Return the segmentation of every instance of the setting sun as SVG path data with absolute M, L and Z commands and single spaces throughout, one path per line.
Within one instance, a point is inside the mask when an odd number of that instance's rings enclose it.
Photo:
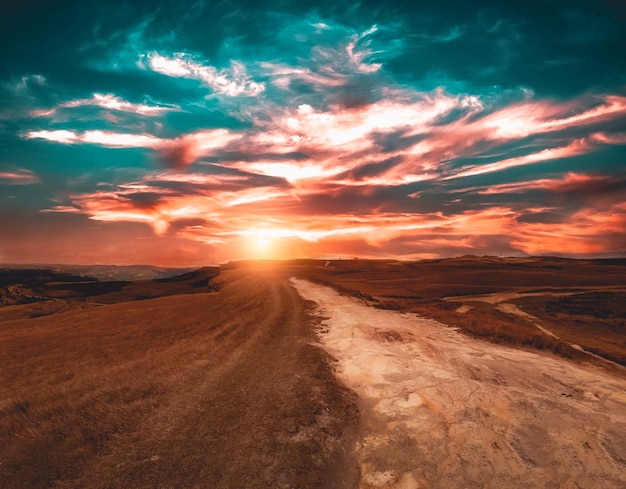
M 258 252 L 265 253 L 271 251 L 273 239 L 266 234 L 268 233 L 258 232 L 254 238 L 254 244 Z
M 259 229 L 252 229 L 244 231 L 242 235 L 245 241 L 245 247 L 249 256 L 256 259 L 268 259 L 277 258 L 278 252 L 277 253 L 280 237 L 276 231 L 276 230 L 269 228 L 263 228 Z

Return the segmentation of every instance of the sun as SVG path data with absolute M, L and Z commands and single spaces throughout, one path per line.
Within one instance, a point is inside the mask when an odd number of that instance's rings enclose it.
M 257 250 L 262 251 L 268 250 L 271 246 L 273 240 L 267 237 L 262 234 L 258 234 L 254 239 L 254 244 Z
M 271 260 L 291 258 L 300 253 L 302 249 L 302 243 L 318 241 L 315 233 L 303 231 L 299 229 L 290 227 L 267 227 L 260 227 L 250 228 L 240 231 L 248 256 L 251 258 L 263 260 Z
M 277 238 L 274 234 L 274 230 L 267 228 L 255 229 L 247 232 L 248 251 L 255 259 L 269 259 L 275 257 L 277 248 Z

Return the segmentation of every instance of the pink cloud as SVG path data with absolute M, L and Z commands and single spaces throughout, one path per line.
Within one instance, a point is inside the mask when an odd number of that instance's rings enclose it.
M 476 118 L 485 108 L 476 96 L 451 96 L 440 90 L 419 96 L 397 90 L 391 91 L 388 99 L 350 109 L 334 105 L 323 111 L 306 104 L 273 114 L 270 120 L 264 122 L 256 121 L 256 127 L 238 132 L 224 129 L 200 131 L 170 139 L 163 139 L 147 134 L 123 134 L 110 131 L 88 131 L 81 133 L 69 130 L 45 130 L 28 132 L 27 137 L 44 139 L 65 144 L 95 144 L 111 147 L 143 147 L 155 149 L 169 166 L 182 169 L 203 156 L 233 154 L 232 161 L 225 158 L 218 163 L 222 166 L 284 179 L 295 184 L 322 182 L 351 185 L 401 185 L 427 180 L 464 178 L 591 152 L 600 144 L 623 144 L 623 135 L 597 132 L 556 147 L 548 147 L 523 156 L 509 157 L 485 165 L 467 165 L 452 172 L 447 167 L 457 158 L 488 155 L 489 151 L 506 141 L 544 132 L 620 117 L 626 109 L 625 99 L 614 96 L 604 96 L 600 105 L 569 115 L 577 107 L 589 101 L 583 98 L 566 104 L 553 104 L 548 101 L 519 103 Z M 195 72 L 194 63 L 186 58 L 153 57 L 161 68 L 173 74 Z M 384 160 L 398 156 L 397 163 L 372 175 L 352 177 L 354 170 L 373 161 Z M 258 155 L 285 155 L 298 154 L 293 159 L 281 157 L 279 161 L 272 161 L 271 156 L 260 161 L 248 161 Z M 445 125 L 440 121 L 454 111 L 460 111 L 460 116 Z
M 490 138 L 505 139 L 520 139 L 530 135 L 563 130 L 568 128 L 589 125 L 610 120 L 626 115 L 626 97 L 614 95 L 608 95 L 601 97 L 596 97 L 602 102 L 596 107 L 580 109 L 588 101 L 583 98 L 564 103 L 556 104 L 549 101 L 527 102 L 518 103 L 498 110 L 468 125 L 476 132 L 488 134 Z M 567 115 L 573 112 L 579 112 L 574 115 Z
M 417 209 L 413 212 L 383 212 L 390 207 L 373 195 L 382 187 L 394 187 L 428 181 L 445 188 L 462 179 L 589 153 L 604 145 L 625 144 L 624 134 L 607 132 L 595 124 L 616 121 L 626 113 L 626 103 L 622 97 L 604 96 L 591 108 L 587 97 L 564 104 L 525 101 L 484 115 L 485 105 L 475 96 L 451 96 L 440 90 L 419 96 L 395 90 L 388 99 L 353 108 L 331 105 L 324 110 L 305 104 L 273 113 L 265 121 L 253 120 L 254 126 L 242 130 L 212 129 L 166 139 L 151 135 L 100 131 L 45 130 L 29 132 L 26 136 L 66 144 L 93 144 L 109 147 L 137 147 L 155 150 L 174 170 L 150 173 L 140 182 L 119 186 L 116 190 L 73 195 L 53 211 L 79 213 L 98 221 L 148 224 L 156 234 L 209 244 L 227 255 L 230 250 L 245 250 L 249 241 L 288 243 L 301 250 L 356 249 L 375 255 L 382 253 L 429 257 L 436 249 L 469 250 L 495 243 L 514 253 L 548 253 L 552 250 L 575 253 L 601 253 L 613 246 L 609 235 L 623 235 L 625 207 L 613 206 L 606 217 L 593 206 L 579 210 L 555 209 L 553 216 L 571 215 L 567 222 L 526 222 L 524 217 L 552 210 L 541 207 L 517 210 L 511 204 L 467 210 L 462 199 L 450 200 L 445 212 L 417 211 L 428 207 L 413 199 L 406 208 Z M 510 194 L 539 189 L 557 193 L 611 184 L 607 177 L 569 172 L 559 177 L 449 190 L 480 195 Z M 187 57 L 155 59 L 154 70 L 167 71 L 169 75 L 200 79 L 206 72 Z M 576 127 L 576 139 L 563 132 L 525 142 L 527 154 L 511 156 L 506 143 L 540 134 L 554 133 Z M 187 173 L 180 170 L 203 157 L 210 158 L 212 169 L 225 174 L 202 174 L 200 163 Z M 474 157 L 489 158 L 490 163 L 452 168 L 456 159 Z M 334 213 L 321 202 L 323 198 L 337 204 Z M 351 197 L 363 202 L 356 213 Z M 407 200 L 421 196 L 413 189 Z
M 528 181 L 493 185 L 486 187 L 479 187 L 468 189 L 463 189 L 463 191 L 470 191 L 474 190 L 481 194 L 500 194 L 523 193 L 530 190 L 542 190 L 561 191 L 572 190 L 586 187 L 592 184 L 605 184 L 610 182 L 612 178 L 602 175 L 592 175 L 581 173 L 569 172 L 559 178 L 547 178 Z
M 38 176 L 33 172 L 29 170 L 25 169 L 17 168 L 5 170 L 4 171 L 0 170 L 0 184 L 13 185 L 29 185 L 40 184 L 41 182 Z
M 457 173 L 444 178 L 444 180 L 467 177 L 500 171 L 520 166 L 524 166 L 561 158 L 565 158 L 585 153 L 591 148 L 583 138 L 572 142 L 566 146 L 562 147 L 545 149 L 538 152 L 518 157 L 510 158 L 493 163 L 484 165 L 470 165 L 461 167 Z
M 361 148 L 364 144 L 371 147 L 370 136 L 377 132 L 386 133 L 403 129 L 413 135 L 428 132 L 436 120 L 462 104 L 461 98 L 448 96 L 439 91 L 416 102 L 386 101 L 377 102 L 363 107 L 348 109 L 333 106 L 330 111 L 321 111 L 305 104 L 273 121 L 274 130 L 294 136 L 300 136 L 295 141 L 299 144 L 306 142 L 338 149 L 347 146 L 349 150 L 353 147 Z
M 594 133 L 591 137 L 591 139 L 599 143 L 603 144 L 622 145 L 626 144 L 626 134 L 624 133 L 611 134 L 607 133 L 600 132 Z

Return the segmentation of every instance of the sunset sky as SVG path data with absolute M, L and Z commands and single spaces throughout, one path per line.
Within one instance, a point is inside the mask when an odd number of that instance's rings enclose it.
M 515 256 L 546 254 L 579 257 L 624 255 L 626 241 L 626 3 L 617 0 L 573 1 L 260 1 L 32 1 L 0 7 L 0 263 L 151 264 L 169 266 L 197 266 L 244 258 L 341 257 L 417 259 L 469 254 Z

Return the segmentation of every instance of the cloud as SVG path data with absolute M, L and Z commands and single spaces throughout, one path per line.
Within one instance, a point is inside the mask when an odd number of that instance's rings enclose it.
M 31 170 L 20 168 L 7 168 L 3 170 L 0 167 L 0 184 L 9 185 L 32 185 L 39 184 L 42 182 L 37 175 Z
M 522 156 L 505 159 L 494 163 L 483 165 L 470 165 L 461 167 L 458 172 L 445 178 L 445 180 L 468 177 L 506 170 L 512 168 L 534 164 L 557 159 L 566 158 L 585 153 L 591 148 L 584 140 L 575 140 L 566 146 L 555 148 L 548 148 L 537 152 Z
M 437 246 L 457 239 L 457 249 L 495 245 L 513 252 L 525 253 L 546 250 L 552 242 L 548 229 L 563 237 L 568 235 L 560 222 L 529 222 L 526 216 L 543 214 L 512 199 L 512 195 L 538 190 L 561 194 L 604 184 L 600 177 L 568 172 L 563 177 L 477 187 L 463 187 L 464 180 L 549 161 L 590 153 L 602 146 L 622 143 L 622 134 L 603 131 L 589 132 L 582 138 L 571 138 L 566 131 L 570 126 L 582 131 L 586 120 L 595 130 L 599 119 L 610 123 L 622 114 L 609 103 L 564 113 L 562 105 L 530 101 L 491 110 L 473 96 L 453 96 L 441 90 L 425 94 L 393 91 L 388 99 L 349 109 L 336 105 L 324 110 L 306 104 L 276 112 L 270 120 L 256 121 L 256 126 L 238 130 L 212 129 L 193 132 L 176 138 L 161 138 L 147 134 L 130 134 L 102 131 L 43 130 L 30 132 L 26 136 L 67 144 L 94 144 L 110 147 L 141 147 L 151 149 L 175 171 L 148 174 L 142 182 L 111 190 L 71 195 L 68 203 L 55 206 L 54 211 L 84 214 L 95 220 L 110 222 L 122 221 L 148 224 L 158 236 L 173 233 L 183 238 L 228 246 L 259 234 L 259 226 L 278 239 L 321 244 L 338 240 L 365 242 L 370 251 L 396 244 L 401 249 L 413 249 L 415 253 L 432 253 Z M 453 162 L 479 156 L 492 162 L 453 167 Z M 516 132 L 501 122 L 512 120 L 513 114 L 527 114 Z M 593 248 L 587 240 L 575 240 L 570 249 L 584 254 Z M 464 200 L 445 197 L 431 199 L 438 189 L 451 195 L 465 194 Z M 521 148 L 513 143 L 524 137 L 527 154 L 507 156 Z M 481 196 L 504 196 L 497 206 L 483 201 Z M 423 200 L 428 198 L 446 212 L 429 211 Z M 547 132 L 558 132 L 556 139 L 532 139 Z M 193 162 L 200 162 L 191 173 L 181 171 Z M 415 190 L 416 184 L 431 186 L 428 192 Z M 570 103 L 580 107 L 588 97 Z M 382 188 L 392 189 L 383 197 Z
M 25 134 L 26 139 L 42 139 L 63 144 L 90 144 L 114 148 L 150 148 L 158 152 L 162 160 L 169 166 L 176 168 L 184 167 L 194 162 L 198 157 L 211 154 L 215 151 L 227 147 L 230 142 L 240 139 L 240 135 L 234 134 L 225 129 L 217 129 L 195 132 L 176 138 L 164 139 L 148 134 L 121 133 L 110 131 L 95 130 L 85 131 L 81 133 L 69 130 L 48 130 L 30 131 Z
M 511 254 L 549 253 L 560 239 L 569 241 L 558 250 L 564 253 L 598 253 L 607 250 L 607 235 L 614 245 L 624 234 L 624 204 L 611 204 L 610 209 L 586 207 L 570 213 L 528 205 L 517 209 L 505 205 L 445 212 L 345 212 L 336 199 L 327 212 L 321 213 L 322 208 L 308 205 L 313 197 L 319 198 L 321 190 L 299 190 L 270 181 L 253 183 L 255 175 L 169 172 L 151 173 L 144 181 L 119 186 L 110 190 L 70 195 L 68 204 L 60 204 L 51 210 L 57 213 L 84 214 L 97 221 L 142 223 L 150 226 L 157 235 L 174 235 L 180 238 L 238 250 L 246 243 L 259 239 L 290 243 L 298 249 L 298 243 L 309 243 L 305 249 L 328 249 L 332 242 L 340 255 L 342 243 L 362 242 L 372 257 L 392 254 L 416 257 L 423 257 L 443 249 L 469 252 L 481 249 L 493 252 L 494 246 Z M 598 177 L 569 174 L 559 179 L 522 183 L 505 191 L 521 192 L 539 188 L 558 192 L 573 186 L 602 180 Z M 551 221 L 543 218 L 539 221 L 526 218 L 547 213 L 561 214 L 559 219 Z M 188 185 L 176 191 L 176 183 Z M 335 199 L 331 193 L 325 199 Z M 354 195 L 349 200 L 354 207 Z
M 544 190 L 559 193 L 575 193 L 580 197 L 592 193 L 598 195 L 609 192 L 613 192 L 626 186 L 626 178 L 621 178 L 609 175 L 568 172 L 557 178 L 544 178 L 527 181 L 499 184 L 475 188 L 463 189 L 463 191 L 477 191 L 478 193 L 487 195 L 494 194 L 511 194 L 516 193 L 523 194 L 529 191 L 538 190 Z
M 179 107 L 156 105 L 152 105 L 132 103 L 122 99 L 112 94 L 104 94 L 96 93 L 90 98 L 72 100 L 59 104 L 51 109 L 39 109 L 31 111 L 31 115 L 35 117 L 46 117 L 53 116 L 61 109 L 93 106 L 116 111 L 132 113 L 144 116 L 157 116 L 173 110 L 179 110 Z
M 183 53 L 175 53 L 171 56 L 166 56 L 153 52 L 144 56 L 144 64 L 153 71 L 170 77 L 194 79 L 201 81 L 216 93 L 231 97 L 242 96 L 257 96 L 265 90 L 265 84 L 251 79 L 247 73 L 244 64 L 232 60 L 230 69 L 218 69 L 212 66 L 204 65 L 193 60 L 190 55 Z
M 268 120 L 255 120 L 255 126 L 242 130 L 214 129 L 198 131 L 174 138 L 162 138 L 145 133 L 137 134 L 98 130 L 79 132 L 67 129 L 29 131 L 25 136 L 66 144 L 94 144 L 110 147 L 140 147 L 153 149 L 168 166 L 182 168 L 205 156 L 221 166 L 281 178 L 293 183 L 302 181 L 352 185 L 403 185 L 429 180 L 457 180 L 594 152 L 601 145 L 623 144 L 624 134 L 587 130 L 587 136 L 571 137 L 566 131 L 574 130 L 579 134 L 588 123 L 590 129 L 601 128 L 603 124 L 610 124 L 626 115 L 626 99 L 614 96 L 595 97 L 591 108 L 584 108 L 590 97 L 553 105 L 546 101 L 526 101 L 490 111 L 475 95 L 454 96 L 438 90 L 431 93 L 400 91 L 390 92 L 386 99 L 353 108 L 330 106 L 325 111 L 306 104 L 277 111 Z M 503 148 L 525 138 L 524 154 L 511 155 L 512 150 Z M 457 164 L 467 159 L 478 159 L 488 163 Z M 552 139 L 529 140 L 547 134 L 556 133 Z M 389 161 L 387 165 L 373 164 L 377 161 Z M 106 99 L 107 103 L 119 103 L 114 99 Z
M 188 134 L 177 138 L 166 140 L 161 140 L 156 147 L 160 153 L 160 156 L 167 165 L 176 168 L 181 168 L 187 166 L 192 163 L 201 156 L 207 156 L 220 151 L 226 151 L 231 144 L 242 139 L 243 135 L 235 133 L 225 129 L 214 129 L 212 130 L 206 130 Z
M 91 96 L 34 106 L 53 108 L 29 113 L 40 118 L 96 107 L 99 119 L 27 120 L 33 127 L 22 133 L 25 139 L 68 145 L 90 145 L 111 148 L 142 148 L 163 166 L 148 171 L 140 164 L 130 178 L 101 178 L 91 191 L 71 182 L 57 194 L 57 204 L 49 211 L 86 216 L 92 221 L 150 226 L 154 234 L 234 250 L 253 239 L 283 241 L 300 250 L 358 250 L 371 256 L 427 257 L 442 253 L 500 249 L 512 254 L 545 253 L 566 239 L 570 253 L 602 252 L 619 242 L 618 193 L 624 189 L 623 176 L 614 174 L 620 146 L 626 144 L 623 123 L 626 117 L 626 95 L 616 89 L 558 99 L 535 95 L 532 89 L 511 82 L 508 89 L 459 83 L 422 90 L 425 78 L 448 84 L 452 76 L 425 68 L 420 80 L 398 75 L 403 58 L 392 61 L 405 41 L 423 49 L 456 50 L 461 39 L 474 48 L 482 46 L 475 37 L 489 22 L 474 27 L 452 20 L 394 44 L 390 26 L 359 20 L 360 28 L 305 14 L 301 20 L 277 13 L 262 31 L 250 33 L 249 53 L 235 36 L 224 39 L 209 52 L 177 52 L 170 49 L 184 38 L 182 31 L 151 47 L 149 41 L 151 20 L 136 31 L 141 42 L 133 47 L 129 35 L 121 37 L 127 64 L 118 69 L 154 85 L 159 100 L 178 101 L 167 105 L 136 97 L 120 98 L 114 88 L 100 89 Z M 493 50 L 512 54 L 511 39 L 525 27 L 511 19 L 494 26 L 487 39 L 504 41 Z M 406 71 L 430 64 L 423 51 L 416 51 Z M 124 114 L 137 114 L 123 129 L 110 117 L 123 118 Z M 610 220 L 601 219 L 602 206 L 614 214 Z M 460 71 L 471 65 L 459 59 Z M 469 50 L 456 58 L 476 54 Z M 497 62 L 508 66 L 509 57 Z M 504 32 L 514 25 L 516 33 Z
M 557 223 L 520 223 L 512 237 L 511 242 L 514 246 L 528 254 L 544 254 L 548 253 L 569 254 L 581 254 L 586 255 L 623 250 L 626 246 L 626 203 L 617 203 L 606 209 L 597 209 L 589 208 L 583 209 L 569 216 L 567 220 Z
M 30 131 L 26 133 L 25 137 L 29 139 L 41 139 L 64 144 L 93 144 L 107 147 L 118 148 L 127 148 L 131 147 L 136 148 L 158 148 L 161 141 L 159 138 L 146 134 L 118 133 L 110 131 L 95 130 L 87 131 L 80 133 L 68 130 L 41 130 L 39 131 Z
M 558 131 L 605 122 L 626 116 L 626 97 L 619 95 L 609 95 L 590 97 L 585 96 L 563 103 L 555 103 L 548 100 L 538 101 L 525 101 L 501 108 L 468 125 L 468 131 L 485 134 L 492 139 L 520 139 L 528 136 Z
M 6 82 L 2 84 L 5 88 L 13 92 L 18 95 L 21 95 L 29 91 L 33 87 L 37 88 L 47 86 L 47 81 L 46 77 L 40 74 L 30 74 L 22 76 L 16 81 Z

